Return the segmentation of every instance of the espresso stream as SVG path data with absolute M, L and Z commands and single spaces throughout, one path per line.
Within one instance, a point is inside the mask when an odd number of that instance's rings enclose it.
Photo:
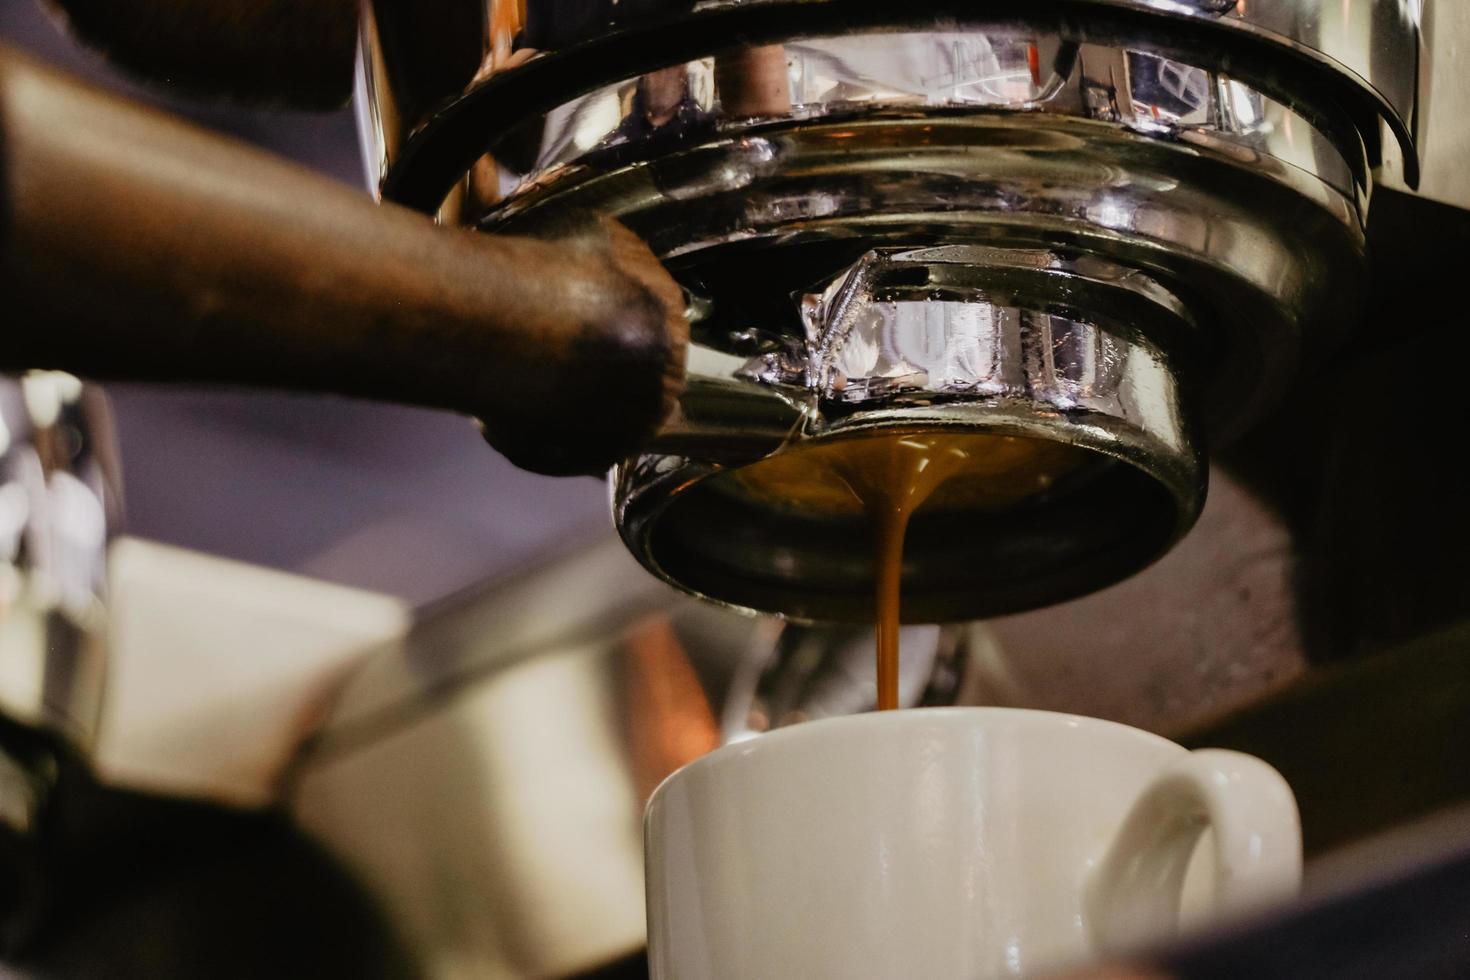
M 839 517 L 864 514 L 872 529 L 874 547 L 877 702 L 879 710 L 898 708 L 900 606 L 904 543 L 911 516 L 920 508 L 959 510 L 975 513 L 1005 509 L 1044 490 L 1079 462 L 1079 451 L 1064 445 L 1015 437 L 970 433 L 923 432 L 834 439 L 780 452 L 734 474 L 746 491 L 790 509 Z

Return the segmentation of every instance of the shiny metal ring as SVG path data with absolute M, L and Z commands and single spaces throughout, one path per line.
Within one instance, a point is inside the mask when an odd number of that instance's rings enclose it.
M 465 206 L 468 215 L 496 220 L 586 180 L 671 153 L 731 142 L 758 149 L 763 132 L 888 117 L 955 117 L 978 112 L 1038 113 L 1106 123 L 1224 157 L 1293 187 L 1317 180 L 1364 210 L 1369 166 L 1360 139 L 1335 140 L 1296 110 L 1227 75 L 1143 51 L 1067 41 L 1023 31 L 970 29 L 856 34 L 799 39 L 772 49 L 780 79 L 753 79 L 749 64 L 736 72 L 712 56 L 611 83 L 519 123 L 508 132 L 492 138 Z M 757 84 L 782 84 L 786 94 L 755 105 L 744 89 Z M 718 182 L 722 171 L 714 168 L 705 179 Z
M 1417 0 L 1379 0 L 1342 6 L 1316 0 L 1224 5 L 1211 0 L 1035 0 L 1024 3 L 995 2 L 985 6 L 986 27 L 976 23 L 974 5 L 928 1 L 903 8 L 842 0 L 813 3 L 767 0 L 702 5 L 694 11 L 613 26 L 567 49 L 534 58 L 509 71 L 495 71 L 497 45 L 486 42 L 486 62 L 470 66 L 454 89 L 455 69 L 416 62 L 415 49 L 391 43 L 401 20 L 375 10 L 387 0 L 378 0 L 366 10 L 360 92 L 369 165 L 388 197 L 431 211 L 484 148 L 481 141 L 527 117 L 548 112 L 612 81 L 705 57 L 728 46 L 730 37 L 759 45 L 849 31 L 910 31 L 961 23 L 969 29 L 1029 31 L 1040 37 L 1144 51 L 1228 76 L 1310 117 L 1340 143 L 1361 140 L 1376 163 L 1380 119 L 1386 120 L 1400 141 L 1411 185 L 1417 172 L 1416 129 L 1423 17 Z M 515 0 L 462 0 L 467 10 L 484 5 L 482 24 L 514 20 L 513 12 L 499 10 Z
M 875 252 L 809 303 L 814 333 L 804 361 L 793 351 L 756 356 L 742 369 L 752 388 L 783 390 L 799 410 L 781 445 L 798 452 L 816 443 L 887 433 L 958 431 L 1065 447 L 1074 470 L 1033 498 L 1001 513 L 919 511 L 911 528 L 903 581 L 906 622 L 952 621 L 1012 612 L 1093 590 L 1148 564 L 1192 525 L 1204 501 L 1204 457 L 1179 381 L 1181 366 L 1169 350 L 1187 348 L 1195 328 L 1177 299 L 1157 285 L 1096 260 L 1070 261 L 1050 253 L 945 246 Z M 751 492 L 739 466 L 651 451 L 614 471 L 614 520 L 631 551 L 650 571 L 682 589 L 731 607 L 820 621 L 862 621 L 872 618 L 872 531 L 860 515 L 786 506 Z

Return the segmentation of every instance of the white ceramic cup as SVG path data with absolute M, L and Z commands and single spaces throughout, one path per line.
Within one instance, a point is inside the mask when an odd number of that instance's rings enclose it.
M 1293 796 L 1279 773 L 1254 757 L 1215 749 L 1191 752 L 1163 738 L 1115 723 L 1046 712 L 983 708 L 942 708 L 868 714 L 796 725 L 715 751 L 670 775 L 649 801 L 645 823 L 649 941 L 652 976 L 658 980 L 905 979 L 948 980 L 1029 976 L 1174 935 L 1183 908 L 1189 922 L 1217 920 L 1292 897 L 1300 884 L 1300 824 Z

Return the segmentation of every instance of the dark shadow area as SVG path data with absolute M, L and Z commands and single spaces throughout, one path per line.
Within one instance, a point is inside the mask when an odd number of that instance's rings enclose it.
M 1293 399 L 1248 438 L 1222 455 L 1222 463 L 1281 511 L 1296 539 L 1298 604 L 1306 653 L 1319 670 L 1288 691 L 1195 733 L 1186 744 L 1230 748 L 1260 756 L 1282 772 L 1298 797 L 1307 854 L 1317 853 L 1411 820 L 1447 804 L 1470 799 L 1470 549 L 1470 513 L 1464 483 L 1464 394 L 1458 389 L 1459 296 L 1470 246 L 1470 216 L 1452 207 L 1390 191 L 1376 193 L 1369 236 L 1374 275 L 1372 302 L 1348 347 L 1304 380 Z M 1440 975 L 1370 972 L 1350 975 Z
M 1319 980 L 1459 980 L 1470 973 L 1470 852 L 1465 852 L 1361 891 L 1313 904 L 1250 929 L 1205 940 L 1163 958 L 1163 964 L 1179 980 Z
M 1293 397 L 1245 439 L 1219 454 L 1219 461 L 1280 510 L 1296 536 L 1300 561 L 1298 586 L 1307 651 L 1313 662 L 1327 663 L 1379 651 L 1463 620 L 1470 611 L 1470 506 L 1466 506 L 1463 470 L 1465 395 L 1458 388 L 1461 288 L 1470 247 L 1470 214 L 1426 199 L 1380 189 L 1375 195 L 1368 238 L 1374 278 L 1371 303 L 1348 346 L 1304 375 Z
M 7 831 L 0 840 L 6 895 L 7 976 L 46 978 L 209 978 L 217 980 L 293 977 L 399 980 L 420 975 L 376 907 L 341 867 L 280 814 L 236 811 L 208 804 L 99 787 L 81 766 L 61 760 L 34 840 L 26 843 Z
M 1294 791 L 1301 815 L 1305 851 L 1311 856 L 1423 816 L 1445 805 L 1470 800 L 1470 738 L 1465 725 L 1470 716 L 1470 625 L 1461 625 L 1404 646 L 1320 673 L 1282 694 L 1181 740 L 1188 746 L 1230 748 L 1260 757 L 1280 771 Z
M 602 967 L 585 973 L 579 974 L 570 980 L 645 980 L 650 975 L 647 954 L 641 951 Z

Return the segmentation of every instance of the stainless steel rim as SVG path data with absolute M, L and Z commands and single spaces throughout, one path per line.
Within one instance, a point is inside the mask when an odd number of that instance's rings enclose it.
M 815 342 L 809 363 L 783 364 L 781 354 L 753 358 L 746 371 L 790 371 L 750 390 L 786 389 L 794 415 L 783 436 L 771 427 L 772 449 L 877 433 L 946 430 L 1008 436 L 1069 446 L 1092 460 L 1080 475 L 1000 518 L 974 514 L 916 515 L 904 573 L 906 622 L 935 622 L 977 618 L 1041 605 L 1106 585 L 1148 564 L 1189 529 L 1204 503 L 1204 459 L 1169 348 L 1183 346 L 1194 329 L 1171 295 L 1152 284 L 1109 282 L 1115 267 L 1088 268 L 1090 323 L 1045 303 L 1071 294 L 1081 270 L 1046 253 L 948 247 L 872 255 L 826 292 L 826 302 L 842 313 L 846 292 L 904 298 L 882 279 L 885 271 L 908 283 L 922 308 L 935 280 L 960 293 L 949 301 L 982 308 L 984 355 L 959 379 L 926 373 L 854 401 L 824 386 L 852 321 L 834 319 L 836 334 Z M 866 523 L 817 513 L 792 514 L 722 490 L 739 464 L 650 452 L 616 469 L 613 481 L 614 520 L 631 551 L 650 571 L 679 588 L 734 608 L 820 621 L 862 621 L 872 618 L 871 541 Z M 990 291 L 962 292 L 966 274 L 982 285 L 988 272 L 1000 278 Z M 747 445 L 746 464 L 764 456 Z M 923 283 L 911 273 L 917 268 L 931 273 Z M 956 263 L 957 278 L 943 267 L 944 259 Z
M 1355 207 L 1332 188 L 1287 167 L 1291 186 L 1194 146 L 1149 137 L 1106 124 L 1041 114 L 984 112 L 936 118 L 872 118 L 770 129 L 758 137 L 694 145 L 671 157 L 652 160 L 559 189 L 553 180 L 537 205 L 495 221 L 501 231 L 532 231 L 541 217 L 570 207 L 617 215 L 667 256 L 671 268 L 695 290 L 716 293 L 715 317 L 695 326 L 695 343 L 719 350 L 731 349 L 731 339 L 769 330 L 800 332 L 793 304 L 785 327 L 766 322 L 767 307 L 748 315 L 740 307 L 756 293 L 781 299 L 810 281 L 777 282 L 780 275 L 831 275 L 852 258 L 824 267 L 801 258 L 810 251 L 924 243 L 1043 248 L 1096 257 L 1160 282 L 1185 302 L 1201 325 L 1203 370 L 1192 381 L 1202 422 L 1213 440 L 1225 440 L 1251 423 L 1286 391 L 1305 345 L 1329 345 L 1344 333 L 1360 303 L 1363 234 Z M 861 134 L 872 150 L 832 140 L 832 131 Z
M 452 182 L 468 170 L 479 151 L 472 144 L 532 113 L 548 110 L 614 79 L 707 55 L 736 39 L 754 45 L 848 30 L 911 30 L 938 23 L 978 24 L 973 5 L 930 0 L 903 8 L 839 0 L 815 3 L 756 0 L 699 4 L 694 11 L 623 22 L 614 15 L 604 28 L 552 45 L 559 49 L 512 70 L 502 70 L 510 39 L 494 37 L 493 25 L 519 21 L 514 0 L 459 0 L 464 22 L 485 24 L 484 62 L 453 67 L 424 61 L 424 50 L 393 43 L 405 27 L 390 9 L 380 16 L 373 2 L 365 5 L 360 96 L 364 106 L 362 130 L 371 173 L 384 181 L 384 195 L 432 211 Z M 1002 0 L 985 5 L 985 22 L 1083 41 L 1147 50 L 1226 72 L 1293 105 L 1311 104 L 1313 113 L 1338 114 L 1340 137 L 1365 143 L 1371 163 L 1379 160 L 1379 119 L 1386 121 L 1400 143 L 1410 184 L 1416 183 L 1423 16 L 1417 3 L 1383 0 L 1340 6 L 1321 0 L 1293 0 L 1245 5 L 1213 0 Z

